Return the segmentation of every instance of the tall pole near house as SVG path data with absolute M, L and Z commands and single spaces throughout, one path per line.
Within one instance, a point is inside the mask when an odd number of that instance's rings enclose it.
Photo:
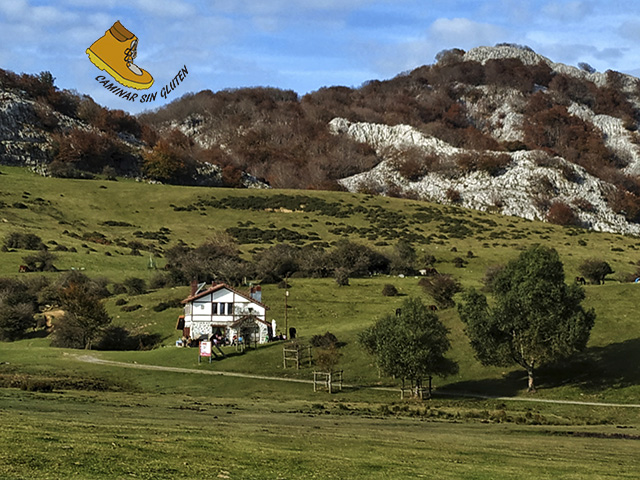
M 285 315 L 284 313 L 285 319 L 285 332 L 284 334 L 287 340 L 289 340 L 288 329 L 288 301 L 289 291 L 285 289 Z

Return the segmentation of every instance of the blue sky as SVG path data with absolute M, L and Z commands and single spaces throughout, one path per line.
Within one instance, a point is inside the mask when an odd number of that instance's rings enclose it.
M 421 65 L 432 64 L 438 51 L 455 47 L 467 50 L 477 46 L 506 42 L 527 45 L 554 61 L 575 65 L 579 62 L 587 62 L 599 71 L 611 69 L 640 76 L 640 0 L 616 1 L 592 0 L 527 2 L 511 0 L 466 1 L 444 0 L 421 1 L 415 0 L 376 1 L 372 0 L 126 0 L 69 0 L 49 1 L 27 0 L 0 0 L 0 68 L 27 73 L 51 70 L 58 86 L 89 95 L 102 105 L 134 112 L 158 107 L 188 92 L 252 86 L 271 86 L 293 90 L 302 94 L 332 85 L 358 86 L 369 79 L 386 79 Z M 136 64 L 154 75 L 155 83 L 146 93 L 160 91 L 185 65 L 189 72 L 186 78 L 165 100 L 158 95 L 156 102 L 143 104 L 120 99 L 104 89 L 94 78 L 101 73 L 88 61 L 85 50 L 117 20 L 139 38 Z

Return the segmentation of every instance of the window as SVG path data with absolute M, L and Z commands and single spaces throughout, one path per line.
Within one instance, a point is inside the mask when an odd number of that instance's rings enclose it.
M 212 315 L 217 315 L 218 313 L 217 309 L 218 305 L 219 304 L 215 303 L 216 302 L 212 303 Z
M 227 303 L 227 315 L 233 315 L 233 303 Z

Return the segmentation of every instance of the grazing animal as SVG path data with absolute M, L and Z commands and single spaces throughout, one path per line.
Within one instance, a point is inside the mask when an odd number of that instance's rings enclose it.
M 398 318 L 401 314 L 401 308 L 397 308 L 395 312 L 395 314 Z
M 575 281 L 578 283 L 582 285 L 586 285 L 586 281 L 584 277 L 576 277 Z
M 429 310 L 433 311 L 437 311 L 438 309 L 439 308 L 435 305 L 430 305 L 428 306 Z
M 25 265 L 20 265 L 19 268 L 19 273 L 25 273 L 30 271 L 30 269 Z
M 427 276 L 431 276 L 438 275 L 438 271 L 434 267 L 431 267 L 424 269 L 424 275 Z

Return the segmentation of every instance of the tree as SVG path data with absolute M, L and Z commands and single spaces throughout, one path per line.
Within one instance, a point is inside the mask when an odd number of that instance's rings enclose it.
M 497 273 L 493 283 L 495 305 L 490 307 L 485 296 L 474 289 L 465 292 L 462 303 L 458 307 L 461 319 L 466 325 L 466 331 L 477 357 L 483 365 L 508 366 L 516 363 L 528 371 L 528 391 L 535 391 L 534 369 L 541 365 L 563 359 L 585 348 L 595 320 L 594 310 L 585 311 L 581 305 L 585 295 L 582 288 L 574 284 L 567 286 L 564 281 L 563 265 L 556 250 L 537 245 L 523 252 L 519 258 L 508 263 L 505 268 Z
M 37 323 L 33 313 L 37 311 L 38 303 L 36 294 L 40 289 L 45 287 L 47 283 L 46 279 L 37 277 L 26 281 L 10 278 L 0 278 L 0 341 L 13 341 L 24 337 L 27 330 L 37 327 Z
M 65 314 L 55 326 L 54 331 L 53 346 L 73 348 L 81 348 L 90 349 L 92 345 L 101 335 L 112 320 L 98 296 L 89 291 L 85 284 L 71 283 L 59 293 Z
M 144 171 L 150 178 L 164 182 L 177 182 L 186 177 L 191 173 L 192 167 L 190 160 L 182 144 L 175 145 L 166 140 L 161 139 L 152 150 L 144 155 Z
M 591 283 L 596 284 L 604 284 L 605 278 L 608 275 L 614 273 L 610 265 L 606 261 L 595 259 L 588 259 L 579 266 L 579 270 L 580 274 L 590 280 Z
M 27 329 L 34 328 L 36 324 L 33 307 L 30 302 L 22 302 L 14 303 L 9 299 L 0 299 L 0 341 L 13 341 L 23 337 Z
M 416 252 L 412 245 L 408 241 L 401 239 L 396 244 L 391 255 L 391 273 L 397 274 L 412 275 L 415 271 L 414 265 L 417 257 Z
M 399 315 L 387 314 L 359 335 L 359 341 L 366 351 L 375 357 L 380 370 L 388 375 L 410 380 L 416 388 L 415 394 L 421 386 L 423 379 L 432 377 L 434 375 L 444 376 L 458 372 L 458 365 L 444 356 L 451 346 L 447 336 L 449 331 L 441 322 L 435 313 L 431 312 L 418 298 L 409 298 L 403 302 Z

